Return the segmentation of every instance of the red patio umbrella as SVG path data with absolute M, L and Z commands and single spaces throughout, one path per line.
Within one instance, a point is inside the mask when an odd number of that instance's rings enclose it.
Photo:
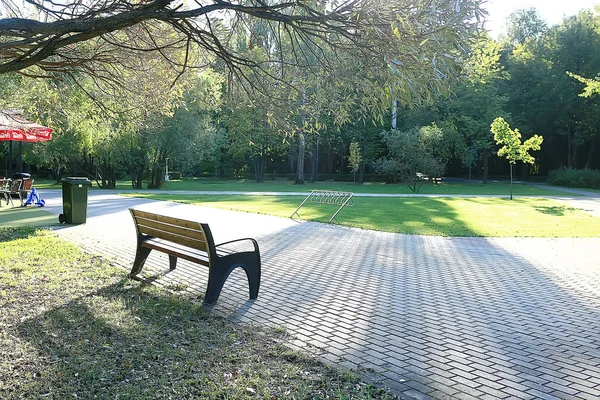
M 9 153 L 6 173 L 10 175 L 12 168 L 12 141 L 16 141 L 20 142 L 19 147 L 19 159 L 22 149 L 22 142 L 42 142 L 51 140 L 53 129 L 29 121 L 22 118 L 19 111 L 4 111 L 0 110 L 0 141 L 9 141 Z
M 41 142 L 51 140 L 53 129 L 28 121 L 16 115 L 8 113 L 0 112 L 0 140 L 20 141 L 31 142 Z

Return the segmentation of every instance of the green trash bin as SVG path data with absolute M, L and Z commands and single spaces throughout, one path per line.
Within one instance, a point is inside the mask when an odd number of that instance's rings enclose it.
M 86 222 L 87 214 L 87 205 L 88 189 L 91 185 L 91 181 L 84 177 L 67 177 L 62 180 L 63 212 L 64 213 L 59 215 L 59 223 L 76 224 L 82 224 Z

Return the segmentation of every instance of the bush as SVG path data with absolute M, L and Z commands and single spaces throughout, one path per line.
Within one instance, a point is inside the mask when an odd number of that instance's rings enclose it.
M 581 188 L 587 188 L 600 189 L 600 171 L 588 169 L 579 170 L 570 168 L 565 168 L 561 169 L 550 171 L 547 182 L 551 184 L 561 186 Z
M 444 162 L 436 150 L 439 146 L 442 135 L 441 129 L 434 125 L 423 127 L 416 127 L 403 132 L 397 130 L 385 131 L 381 133 L 382 139 L 388 150 L 388 155 L 375 161 L 373 165 L 376 172 L 387 176 L 390 182 L 398 181 L 407 184 L 411 191 L 417 192 L 424 181 L 440 177 L 444 172 Z
M 169 174 L 170 180 L 181 180 L 182 178 L 182 173 L 180 172 L 170 172 Z

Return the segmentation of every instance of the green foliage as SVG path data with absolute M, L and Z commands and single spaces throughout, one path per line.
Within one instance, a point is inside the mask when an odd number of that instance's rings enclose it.
M 491 131 L 494 135 L 494 139 L 498 145 L 502 145 L 498 152 L 498 156 L 506 158 L 509 162 L 510 168 L 510 198 L 512 201 L 513 195 L 512 189 L 513 175 L 513 166 L 517 161 L 521 161 L 527 164 L 534 164 L 535 158 L 528 153 L 532 150 L 540 150 L 544 138 L 536 134 L 521 144 L 521 135 L 518 129 L 512 130 L 507 122 L 502 117 L 497 117 L 491 125 Z
M 533 8 L 527 9 L 520 9 L 513 12 L 507 17 L 507 37 L 511 42 L 523 44 L 527 40 L 531 38 L 536 38 L 543 34 L 547 29 L 547 25 L 539 13 L 537 9 Z
M 580 76 L 567 71 L 567 75 L 586 85 L 583 91 L 579 96 L 582 97 L 592 97 L 593 95 L 600 94 L 600 78 L 590 79 L 584 78 Z
M 358 171 L 362 161 L 361 150 L 360 146 L 358 142 L 352 141 L 349 148 L 349 153 L 348 160 L 351 170 L 354 173 Z
M 528 153 L 532 150 L 536 151 L 540 149 L 544 138 L 536 134 L 521 144 L 521 135 L 518 129 L 512 130 L 507 122 L 503 118 L 499 117 L 494 120 L 491 126 L 491 131 L 494 135 L 494 139 L 498 145 L 502 145 L 498 152 L 498 156 L 506 158 L 512 164 L 516 164 L 517 160 L 529 164 L 535 163 L 535 158 Z
M 423 127 L 416 127 L 406 131 L 393 130 L 381 132 L 382 140 L 388 151 L 387 157 L 380 158 L 374 164 L 375 170 L 379 173 L 387 175 L 392 182 L 399 181 L 407 184 L 411 191 L 415 192 L 419 191 L 420 187 L 425 180 L 440 177 L 444 171 L 444 163 L 440 156 L 435 152 L 443 135 L 441 129 L 434 125 Z
M 600 171 L 589 169 L 578 170 L 570 168 L 564 168 L 550 171 L 547 182 L 554 185 L 579 188 L 600 189 Z
M 513 120 L 528 136 L 535 132 L 542 132 L 549 146 L 545 146 L 542 155 L 545 161 L 556 166 L 564 165 L 573 167 L 594 164 L 594 143 L 598 138 L 598 127 L 600 116 L 597 111 L 600 100 L 597 96 L 587 98 L 578 96 L 582 91 L 582 86 L 576 79 L 572 79 L 567 72 L 583 77 L 594 77 L 600 70 L 600 19 L 599 14 L 584 10 L 578 14 L 564 19 L 561 24 L 552 27 L 537 37 L 508 49 L 506 60 L 512 80 L 505 82 L 505 93 L 512 99 L 506 107 Z

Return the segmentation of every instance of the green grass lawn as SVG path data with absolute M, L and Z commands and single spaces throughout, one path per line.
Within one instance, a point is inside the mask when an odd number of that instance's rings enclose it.
M 14 207 L 6 206 L 4 202 L 0 208 L 0 227 L 24 227 L 28 226 L 35 227 L 39 227 L 55 225 L 59 225 L 57 215 L 44 210 L 43 208 L 37 206 L 19 207 Z M 19 199 L 14 199 L 15 203 L 19 203 Z
M 392 194 L 408 194 L 412 193 L 405 184 L 366 183 L 361 185 L 349 182 L 323 182 L 307 183 L 303 185 L 295 185 L 290 181 L 268 181 L 261 183 L 249 180 L 214 180 L 185 178 L 184 180 L 167 182 L 163 186 L 161 190 L 219 191 L 275 192 L 309 192 L 313 190 L 324 190 L 345 191 L 357 193 Z M 500 182 L 484 184 L 473 182 L 467 183 L 444 183 L 436 185 L 430 184 L 424 184 L 421 188 L 419 193 L 428 194 L 435 194 L 496 195 L 508 196 L 510 190 L 508 182 Z M 563 195 L 573 196 L 573 194 L 550 189 L 543 189 L 518 183 L 514 183 L 513 188 L 514 196 L 528 196 Z M 49 180 L 36 180 L 34 186 L 41 189 L 46 188 L 60 188 L 61 185 Z M 117 181 L 117 190 L 132 190 L 130 181 Z M 96 184 L 91 187 L 97 189 Z
M 600 218 L 594 217 L 577 209 L 570 208 L 552 200 L 530 198 L 513 200 L 493 198 L 376 198 L 354 197 L 355 206 L 343 209 L 337 218 L 341 225 L 409 234 L 453 236 L 520 237 L 600 237 Z M 135 196 L 163 200 L 168 200 L 207 206 L 285 217 L 289 217 L 304 198 L 296 196 L 250 196 L 176 195 L 135 194 Z M 318 205 L 307 203 L 300 211 L 301 219 L 323 222 L 327 222 L 337 207 L 329 205 Z
M 45 231 L 0 228 L 0 331 L 0 399 L 93 399 L 247 399 L 299 399 L 322 398 L 384 399 L 392 396 L 359 381 L 351 372 L 337 371 L 285 346 L 288 337 L 283 329 L 265 329 L 233 323 L 213 315 L 188 295 L 125 279 L 126 271 L 109 265 L 101 259 L 84 254 L 76 247 Z

